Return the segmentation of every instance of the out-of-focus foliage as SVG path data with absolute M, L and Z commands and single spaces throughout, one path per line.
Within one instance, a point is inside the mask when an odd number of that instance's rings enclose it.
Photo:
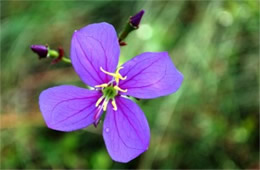
M 259 1 L 250 0 L 246 1 L 129 1 L 125 2 L 111 1 L 1 1 L 1 130 L 1 168 L 122 168 L 259 168 L 259 70 Z M 128 164 L 121 164 L 112 161 L 106 150 L 101 133 L 102 122 L 97 129 L 91 127 L 84 130 L 68 133 L 59 132 L 48 129 L 45 125 L 38 107 L 38 96 L 42 90 L 56 85 L 69 84 L 84 86 L 69 64 L 59 63 L 55 65 L 50 65 L 50 60 L 39 60 L 35 54 L 29 48 L 31 44 L 48 44 L 53 48 L 64 47 L 68 57 L 70 48 L 70 41 L 73 31 L 91 23 L 101 22 L 105 21 L 113 24 L 118 32 L 122 29 L 129 16 L 134 14 L 141 9 L 146 10 L 140 29 L 130 34 L 126 41 L 128 45 L 121 48 L 121 63 L 138 54 L 147 51 L 168 51 L 177 68 L 183 73 L 184 77 L 183 85 L 177 93 L 156 99 L 137 101 L 146 114 L 151 130 L 151 143 L 148 151 Z

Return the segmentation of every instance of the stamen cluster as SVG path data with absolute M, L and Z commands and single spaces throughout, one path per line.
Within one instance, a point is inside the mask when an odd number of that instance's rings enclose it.
M 113 110 L 117 111 L 117 107 L 116 103 L 115 98 L 118 94 L 119 90 L 121 92 L 127 92 L 127 89 L 124 90 L 119 87 L 119 80 L 126 80 L 127 76 L 123 77 L 122 76 L 119 72 L 123 67 L 119 67 L 116 71 L 115 73 L 111 73 L 106 71 L 101 67 L 100 66 L 100 70 L 104 73 L 113 77 L 113 79 L 108 83 L 106 83 L 99 85 L 94 86 L 97 88 L 101 88 L 103 94 L 98 100 L 95 105 L 96 107 L 100 106 L 100 105 L 103 100 L 103 105 L 102 103 L 101 108 L 103 108 L 103 111 L 106 111 L 107 105 L 110 100 L 112 100 L 111 105 L 112 103 L 113 109 Z

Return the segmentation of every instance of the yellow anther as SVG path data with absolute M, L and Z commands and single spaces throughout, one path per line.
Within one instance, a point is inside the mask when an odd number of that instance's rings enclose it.
M 103 88 L 108 86 L 109 85 L 105 83 L 103 84 L 94 86 L 97 87 L 102 87 Z
M 117 86 L 114 86 L 115 89 L 121 92 L 125 92 L 123 93 L 127 92 L 127 89 L 124 90 Z
M 99 106 L 99 105 L 105 97 L 103 96 L 101 96 L 98 100 L 95 105 L 96 107 Z
M 103 104 L 103 111 L 106 111 L 108 103 L 109 100 L 105 100 Z
M 113 110 L 117 111 L 115 110 L 117 110 L 117 106 L 114 98 L 113 98 L 111 103 L 113 107 Z
M 100 66 L 100 70 L 106 74 L 111 76 L 114 77 L 117 84 L 119 83 L 119 80 L 124 80 L 128 77 L 124 76 L 126 77 L 121 77 L 123 76 L 119 73 L 119 69 L 120 70 L 124 67 L 119 67 L 116 71 L 115 73 L 111 73 L 106 71 L 101 67 Z

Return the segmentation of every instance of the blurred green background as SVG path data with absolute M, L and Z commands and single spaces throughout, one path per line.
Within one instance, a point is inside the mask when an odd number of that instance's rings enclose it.
M 191 168 L 195 169 L 212 168 L 223 169 L 259 168 L 259 1 L 255 0 L 241 1 L 216 1 L 62 1 L 1 1 L 1 138 L 1 169 L 10 168 L 105 168 L 170 168 Z M 143 52 L 150 51 L 168 51 L 175 65 L 184 74 L 184 81 L 179 91 L 172 95 L 151 100 L 142 100 L 137 102 L 146 114 L 151 130 L 151 141 L 149 150 L 136 159 L 127 164 L 113 162 L 107 153 L 101 133 L 102 123 L 96 128 L 92 127 L 79 131 L 64 133 L 51 130 L 46 127 L 38 107 L 38 97 L 41 91 L 49 87 L 64 84 L 74 84 L 80 86 L 84 86 L 69 64 L 59 63 L 51 66 L 51 60 L 46 59 L 40 60 L 30 49 L 31 44 L 48 44 L 55 49 L 60 46 L 64 47 L 66 55 L 69 55 L 71 37 L 74 31 L 88 24 L 105 21 L 114 25 L 117 31 L 121 31 L 129 17 L 144 8 L 146 12 L 138 30 L 130 34 L 126 40 L 128 45 L 121 48 L 121 63 L 126 61 Z

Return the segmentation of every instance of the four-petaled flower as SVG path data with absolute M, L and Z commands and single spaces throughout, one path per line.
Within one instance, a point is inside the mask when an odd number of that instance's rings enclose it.
M 48 127 L 55 130 L 64 131 L 72 131 L 84 128 L 92 124 L 97 125 L 103 112 L 106 111 L 103 127 L 103 137 L 108 151 L 113 160 L 120 162 L 127 162 L 135 158 L 148 149 L 150 137 L 150 132 L 148 123 L 144 114 L 137 104 L 125 96 L 131 96 L 142 99 L 149 99 L 167 95 L 177 91 L 181 84 L 183 79 L 182 74 L 176 69 L 167 52 L 147 52 L 139 55 L 117 68 L 120 52 L 120 47 L 118 41 L 117 35 L 113 26 L 107 23 L 98 23 L 89 25 L 75 32 L 72 38 L 70 55 L 74 69 L 84 83 L 94 88 L 94 90 L 90 90 L 69 85 L 63 85 L 47 89 L 41 93 L 39 102 L 41 111 Z

